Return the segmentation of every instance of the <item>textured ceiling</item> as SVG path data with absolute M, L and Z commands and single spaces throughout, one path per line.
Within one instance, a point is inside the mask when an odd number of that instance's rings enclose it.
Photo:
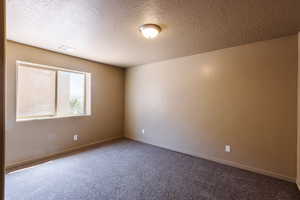
M 229 47 L 256 41 L 270 39 L 297 33 L 300 29 L 300 0 L 7 0 L 7 19 L 8 39 L 19 42 L 104 63 L 120 66 L 133 66 L 183 56 Z M 138 27 L 146 23 L 157 23 L 163 28 L 161 33 L 155 40 L 147 40 L 138 32 Z M 64 45 L 74 48 L 73 52 L 66 52 L 58 48 Z

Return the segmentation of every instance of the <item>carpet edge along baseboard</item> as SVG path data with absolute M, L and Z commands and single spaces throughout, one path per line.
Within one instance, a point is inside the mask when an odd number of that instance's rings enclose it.
M 112 137 L 104 139 L 94 142 L 77 146 L 74 146 L 62 151 L 53 153 L 42 157 L 30 159 L 23 161 L 17 162 L 9 165 L 5 167 L 5 172 L 8 173 L 18 170 L 36 165 L 66 156 L 73 153 L 77 153 L 85 150 L 102 144 L 108 142 L 120 139 L 125 137 L 121 136 L 115 136 L 117 137 Z
M 233 167 L 234 167 L 252 172 L 259 174 L 265 175 L 271 177 L 290 182 L 295 183 L 296 183 L 296 177 L 291 177 L 267 170 L 253 167 L 243 164 L 227 160 L 225 160 L 208 156 L 203 154 L 190 152 L 186 152 L 178 150 L 168 146 L 160 145 L 141 140 L 125 135 L 125 139 L 126 138 L 139 142 L 143 143 L 148 144 L 176 152 L 185 154 L 199 158 L 205 159 L 208 160 L 215 162 Z M 300 186 L 300 184 L 297 185 Z

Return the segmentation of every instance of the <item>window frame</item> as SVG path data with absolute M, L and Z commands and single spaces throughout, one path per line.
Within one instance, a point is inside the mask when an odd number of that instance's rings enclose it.
M 65 118 L 74 117 L 91 116 L 91 108 L 87 109 L 87 101 L 89 98 L 89 106 L 91 106 L 91 97 L 88 98 L 87 93 L 87 81 L 88 77 L 90 82 L 91 80 L 91 73 L 80 71 L 59 67 L 40 64 L 30 63 L 31 62 L 21 61 L 17 60 L 16 63 L 16 115 L 16 121 L 28 121 L 37 120 L 50 119 Z M 28 116 L 18 117 L 18 104 L 19 106 L 18 96 L 19 84 L 18 86 L 19 76 L 19 67 L 23 67 L 22 66 L 39 69 L 43 69 L 56 72 L 55 73 L 55 104 L 54 106 L 55 110 L 53 115 L 34 115 Z M 63 72 L 67 72 L 80 74 L 84 75 L 84 95 L 83 110 L 84 110 L 83 114 L 73 114 L 59 115 L 58 112 L 58 73 L 59 71 Z M 89 90 L 91 90 L 91 85 L 89 85 Z

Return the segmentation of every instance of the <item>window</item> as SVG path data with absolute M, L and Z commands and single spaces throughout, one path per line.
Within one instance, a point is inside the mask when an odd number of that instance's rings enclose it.
M 91 77 L 90 73 L 69 70 L 61 68 L 47 66 L 18 61 L 17 62 L 17 120 L 26 120 L 50 118 L 55 118 L 71 116 L 75 116 L 90 115 L 90 85 Z

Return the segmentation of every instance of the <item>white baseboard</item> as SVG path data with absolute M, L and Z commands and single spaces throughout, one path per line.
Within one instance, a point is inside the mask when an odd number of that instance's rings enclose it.
M 257 173 L 269 176 L 283 180 L 291 182 L 296 183 L 296 179 L 297 178 L 290 177 L 270 171 L 256 168 L 239 163 L 231 161 L 216 158 L 208 156 L 203 154 L 192 152 L 179 151 L 176 149 L 167 146 L 154 144 L 152 143 L 147 142 L 134 138 L 127 136 L 125 136 L 126 138 L 140 142 L 148 144 L 169 150 L 177 152 L 182 153 L 201 158 L 205 159 L 226 165 L 227 165 L 238 168 Z M 118 139 L 125 138 L 122 136 L 116 136 L 118 137 L 113 137 L 90 143 L 69 148 L 63 151 L 50 154 L 47 155 L 42 158 L 36 158 L 22 161 L 11 164 L 7 166 L 6 167 L 6 172 L 10 172 L 22 168 L 22 166 L 25 166 L 36 163 L 42 163 L 59 157 L 64 155 L 65 154 L 71 153 L 79 150 L 103 143 Z M 300 191 L 300 182 L 297 182 L 297 185 Z
M 196 157 L 197 157 L 212 161 L 222 164 L 238 168 L 256 173 L 264 175 L 283 180 L 294 183 L 296 183 L 296 178 L 287 176 L 285 175 L 279 174 L 275 172 L 270 171 L 249 166 L 239 163 L 231 161 L 221 159 L 209 156 L 196 152 L 190 152 L 180 151 L 171 147 L 163 145 L 159 145 L 151 143 L 134 138 L 131 137 L 127 135 L 125 137 L 136 141 L 148 144 L 162 148 L 173 151 L 177 152 L 182 153 Z M 299 186 L 300 184 L 298 184 L 298 188 Z
M 300 180 L 298 180 L 297 183 L 298 188 L 300 191 Z
M 21 169 L 29 165 L 32 165 L 41 163 L 58 158 L 66 154 L 67 154 L 78 151 L 82 149 L 83 149 L 94 146 L 99 145 L 102 143 L 108 142 L 114 140 L 124 138 L 123 136 L 118 136 L 116 137 L 112 137 L 101 140 L 94 142 L 77 146 L 72 147 L 62 151 L 46 155 L 42 157 L 25 160 L 17 162 L 16 162 L 5 167 L 6 173 L 11 172 L 16 170 Z

